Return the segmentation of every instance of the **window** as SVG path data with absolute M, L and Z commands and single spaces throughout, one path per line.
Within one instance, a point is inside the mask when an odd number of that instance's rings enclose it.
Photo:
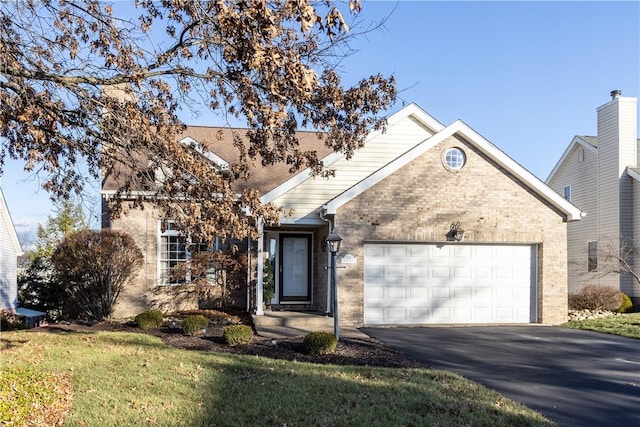
M 571 201 L 571 187 L 569 184 L 568 186 L 564 186 L 563 190 L 563 194 L 564 198 L 568 201 Z
M 159 260 L 159 276 L 161 284 L 179 284 L 190 283 L 192 278 L 189 266 L 189 261 L 193 253 L 209 251 L 209 245 L 205 243 L 193 243 L 186 239 L 183 233 L 178 229 L 173 221 L 168 221 L 165 228 L 160 237 Z
M 588 272 L 597 272 L 598 256 L 598 241 L 592 241 L 588 243 Z
M 460 170 L 464 165 L 466 161 L 466 157 L 464 151 L 456 147 L 452 147 L 447 150 L 444 155 L 444 162 L 447 168 L 451 170 Z

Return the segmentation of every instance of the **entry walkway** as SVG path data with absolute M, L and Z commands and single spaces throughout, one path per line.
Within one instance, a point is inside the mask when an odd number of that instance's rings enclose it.
M 323 313 L 305 311 L 301 312 L 287 311 L 274 311 L 266 310 L 263 315 L 253 315 L 253 321 L 258 335 L 269 338 L 276 338 L 302 336 L 314 331 L 319 331 L 334 332 L 334 321 L 333 317 L 327 316 Z M 340 323 L 340 338 L 370 338 L 355 327 L 344 326 Z

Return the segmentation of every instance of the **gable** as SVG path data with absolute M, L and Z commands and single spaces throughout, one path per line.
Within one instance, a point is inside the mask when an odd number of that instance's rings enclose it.
M 458 134 L 453 134 L 438 143 L 393 173 L 342 205 L 336 211 L 336 223 L 350 231 L 357 229 L 364 239 L 436 241 L 443 241 L 452 224 L 459 222 L 469 239 L 476 242 L 493 242 L 508 241 L 533 242 L 546 241 L 544 233 L 557 228 L 560 237 L 564 213 L 490 158 L 485 152 Z M 446 166 L 445 155 L 452 147 L 464 152 L 465 162 L 461 169 L 454 170 Z
M 380 169 L 353 187 L 329 201 L 325 206 L 326 214 L 334 214 L 340 207 L 371 187 L 397 171 L 434 147 L 451 137 L 455 136 L 463 139 L 489 159 L 498 167 L 522 183 L 530 192 L 546 202 L 569 221 L 579 220 L 581 216 L 580 210 L 565 200 L 549 187 L 461 121 L 456 121 L 412 150 L 405 153 L 384 167 Z
M 579 155 L 579 151 L 582 151 L 585 159 L 587 158 L 589 153 L 595 158 L 597 155 L 597 138 L 589 136 L 580 136 L 576 135 L 565 150 L 561 157 L 552 170 L 545 181 L 548 185 L 552 182 L 556 176 L 562 169 L 571 168 L 576 161 L 568 159 L 572 154 Z M 579 163 L 581 159 L 577 159 Z
M 335 176 L 328 179 L 311 177 L 308 171 L 304 171 L 261 198 L 264 203 L 272 202 L 285 209 L 293 211 L 291 216 L 282 218 L 283 223 L 317 220 L 319 211 L 326 202 L 344 193 L 405 153 L 412 150 L 444 127 L 438 122 L 414 104 L 412 104 L 388 118 L 386 132 L 376 132 L 369 135 L 363 148 L 357 150 L 350 160 L 335 152 L 323 159 L 325 167 L 333 171 Z

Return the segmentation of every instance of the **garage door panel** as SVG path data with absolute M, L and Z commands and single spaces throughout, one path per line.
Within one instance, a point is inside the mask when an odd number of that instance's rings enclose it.
M 365 290 L 365 299 L 370 300 L 383 300 L 384 296 L 384 287 L 380 286 L 368 286 Z
M 448 267 L 433 267 L 429 270 L 431 270 L 431 277 L 437 279 L 439 278 L 444 279 L 450 279 L 451 274 L 450 273 L 450 268 Z
M 429 268 L 425 266 L 421 266 L 423 267 L 410 267 L 408 270 L 408 277 L 412 279 L 427 279 L 429 276 Z M 423 263 L 424 265 L 424 260 Z
M 451 298 L 450 297 L 450 293 L 451 289 L 447 286 L 433 286 L 429 288 L 427 288 L 431 290 L 431 297 L 434 299 L 442 298 L 447 299 Z
M 493 271 L 491 267 L 473 267 L 473 278 L 480 280 L 485 279 L 491 279 L 493 276 Z
M 527 323 L 535 320 L 535 246 L 444 244 L 367 244 L 365 248 L 365 324 L 479 323 Z
M 453 295 L 454 299 L 464 299 L 466 300 L 471 299 L 472 295 L 472 290 L 471 286 L 467 286 L 465 287 L 455 287 L 453 290 Z
M 402 287 L 388 287 L 387 290 L 386 294 L 387 298 L 396 299 L 406 299 L 407 295 L 406 288 Z
M 473 319 L 472 308 L 468 307 L 454 307 L 452 310 L 452 316 L 454 321 L 461 323 L 468 323 Z
M 454 267 L 453 270 L 453 277 L 456 278 L 471 278 L 473 275 L 472 271 L 474 270 L 470 267 Z

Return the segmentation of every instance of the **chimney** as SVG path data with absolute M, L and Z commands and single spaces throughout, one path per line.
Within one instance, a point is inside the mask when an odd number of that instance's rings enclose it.
M 620 90 L 614 90 L 610 92 L 612 99 L 616 99 L 620 97 L 622 95 L 622 91 Z

